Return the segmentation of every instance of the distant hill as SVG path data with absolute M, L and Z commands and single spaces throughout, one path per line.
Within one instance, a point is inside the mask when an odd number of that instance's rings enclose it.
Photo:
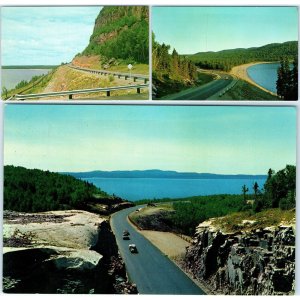
M 243 64 L 251 62 L 262 61 L 279 61 L 282 57 L 286 57 L 292 60 L 296 56 L 298 55 L 298 41 L 288 41 L 283 43 L 274 43 L 265 45 L 260 47 L 242 48 L 224 50 L 216 52 L 208 51 L 210 52 L 199 52 L 193 55 L 188 56 L 196 65 L 202 68 L 215 69 L 219 69 L 227 71 L 231 69 L 234 66 Z
M 117 59 L 130 60 L 139 63 L 144 63 L 148 64 L 149 48 L 149 12 L 147 6 L 105 6 L 102 9 L 96 19 L 94 29 L 87 47 L 80 55 L 88 56 L 95 55 L 103 56 L 109 59 Z
M 265 179 L 268 177 L 265 175 L 246 175 L 242 174 L 234 175 L 225 175 L 206 173 L 187 172 L 165 171 L 155 169 L 151 170 L 144 170 L 122 171 L 101 171 L 79 172 L 64 172 L 61 174 L 67 174 L 75 177 L 76 178 L 137 178 L 162 178 L 185 179 L 253 179 Z

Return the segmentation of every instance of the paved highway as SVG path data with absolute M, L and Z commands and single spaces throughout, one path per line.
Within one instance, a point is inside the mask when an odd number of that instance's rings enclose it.
M 140 294 L 163 294 L 186 295 L 192 295 L 194 294 L 201 295 L 205 294 L 195 283 L 170 260 L 132 227 L 127 220 L 127 215 L 131 212 L 137 209 L 137 207 L 133 207 L 118 212 L 113 215 L 111 219 L 111 225 L 116 238 L 121 255 L 125 263 L 128 274 L 131 281 L 137 284 L 137 287 Z M 122 240 L 123 229 L 127 229 L 130 233 L 130 240 Z M 135 244 L 137 247 L 138 253 L 134 254 L 129 251 L 128 246 L 130 244 Z
M 201 86 L 188 89 L 175 94 L 169 95 L 162 98 L 160 99 L 169 100 L 205 100 L 212 96 L 213 95 L 220 92 L 230 84 L 232 83 L 233 79 L 233 77 L 229 75 L 220 73 L 220 78 L 216 80 L 214 80 L 206 84 Z

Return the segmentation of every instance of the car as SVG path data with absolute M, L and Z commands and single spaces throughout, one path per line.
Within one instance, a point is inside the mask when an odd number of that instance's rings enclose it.
M 131 244 L 128 246 L 131 253 L 138 253 L 138 252 L 137 248 L 135 244 Z
M 125 236 L 127 236 L 131 235 L 130 234 L 128 230 L 124 230 L 123 232 L 123 236 L 127 235 Z
M 122 238 L 124 239 L 122 240 L 130 240 L 130 239 L 129 235 L 127 235 L 123 234 Z

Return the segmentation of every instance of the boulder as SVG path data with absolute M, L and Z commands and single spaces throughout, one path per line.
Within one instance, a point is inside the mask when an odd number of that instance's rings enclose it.
M 125 288 L 119 289 L 116 277 L 122 277 L 125 283 L 121 283 L 128 289 L 128 284 L 124 264 L 119 256 L 115 238 L 106 219 L 90 212 L 75 210 L 58 211 L 39 213 L 30 213 L 4 212 L 3 229 L 3 239 L 4 243 L 3 254 L 3 291 L 9 293 L 108 293 L 125 292 Z

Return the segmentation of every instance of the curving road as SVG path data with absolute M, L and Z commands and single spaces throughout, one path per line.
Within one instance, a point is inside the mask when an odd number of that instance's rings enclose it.
M 163 294 L 186 295 L 204 295 L 205 293 L 183 272 L 172 262 L 129 224 L 127 217 L 129 213 L 137 209 L 137 207 L 132 207 L 118 212 L 113 215 L 111 219 L 111 226 L 116 238 L 120 253 L 125 263 L 128 275 L 132 282 L 136 283 L 140 294 Z M 138 252 L 137 254 L 133 254 L 128 250 L 128 245 L 133 243 L 137 246 Z M 130 233 L 130 240 L 122 240 L 122 234 L 124 229 L 128 229 Z
M 220 73 L 218 74 L 220 78 L 198 87 L 194 87 L 180 92 L 175 94 L 169 95 L 162 98 L 160 99 L 165 100 L 205 100 L 214 95 L 220 92 L 233 82 L 233 77 L 227 74 Z

